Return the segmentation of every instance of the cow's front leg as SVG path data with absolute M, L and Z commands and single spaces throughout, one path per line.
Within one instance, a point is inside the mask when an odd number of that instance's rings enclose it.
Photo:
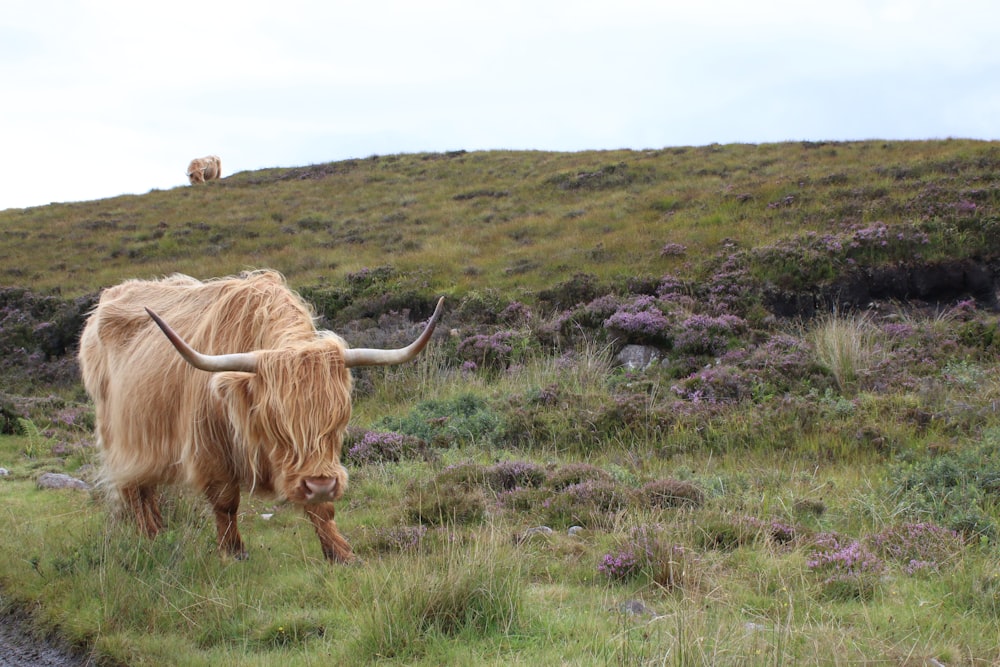
M 238 560 L 245 560 L 248 555 L 238 529 L 237 518 L 240 499 L 240 491 L 238 485 L 220 484 L 209 485 L 205 492 L 214 511 L 218 545 L 219 550 L 232 556 Z
M 354 554 L 349 544 L 339 532 L 334 519 L 335 513 L 333 502 L 326 503 L 310 504 L 304 505 L 305 512 L 315 528 L 324 556 L 328 560 L 343 563 L 348 563 L 354 560 Z
M 156 495 L 156 487 L 148 485 L 130 485 L 121 489 L 121 495 L 139 530 L 150 539 L 155 538 L 163 526 L 162 516 L 159 510 Z

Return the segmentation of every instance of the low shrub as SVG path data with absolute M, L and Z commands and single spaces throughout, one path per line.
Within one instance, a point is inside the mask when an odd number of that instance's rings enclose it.
M 705 499 L 705 494 L 699 487 L 690 482 L 668 478 L 650 481 L 640 488 L 638 495 L 654 508 L 663 509 L 684 507 L 695 508 L 702 506 Z
M 868 538 L 868 542 L 874 552 L 883 557 L 903 564 L 906 572 L 910 574 L 928 570 L 937 571 L 941 565 L 955 558 L 964 546 L 961 536 L 958 532 L 930 523 L 907 523 L 896 527 L 888 528 Z
M 940 452 L 934 456 L 921 458 L 905 457 L 890 468 L 887 483 L 889 493 L 908 509 L 911 516 L 920 521 L 930 520 L 945 527 L 958 531 L 967 539 L 986 539 L 992 542 L 998 538 L 998 527 L 990 510 L 1000 498 L 1000 431 L 990 430 L 984 433 L 979 443 Z
M 544 468 L 540 465 L 524 461 L 503 461 L 489 467 L 485 472 L 486 482 L 490 489 L 496 492 L 508 491 L 518 488 L 528 488 L 541 486 L 547 478 L 547 474 Z
M 699 548 L 729 551 L 755 543 L 761 536 L 760 527 L 746 516 L 715 515 L 710 516 L 699 522 L 695 541 Z
M 424 524 L 412 525 L 405 525 L 390 527 L 376 527 L 372 532 L 367 543 L 370 548 L 379 553 L 412 552 L 418 550 L 428 529 Z
M 486 488 L 488 480 L 488 475 L 486 467 L 480 464 L 472 462 L 463 462 L 448 466 L 434 477 L 434 483 L 443 486 L 456 487 L 471 491 Z
M 421 483 L 414 484 L 407 492 L 404 499 L 404 513 L 407 521 L 427 525 L 464 525 L 478 523 L 484 519 L 486 511 L 486 499 L 481 489 L 472 489 L 457 485 L 444 484 L 435 479 Z
M 596 480 L 592 479 L 562 487 L 547 500 L 544 509 L 550 523 L 561 526 L 579 525 L 594 527 L 605 525 L 612 514 L 628 507 L 630 500 L 629 493 L 612 480 Z
M 597 568 L 598 572 L 604 576 L 609 580 L 619 582 L 628 580 L 638 576 L 641 571 L 641 563 L 634 553 L 630 551 L 620 551 L 616 553 L 609 553 L 605 554 Z
M 881 576 L 884 570 L 884 562 L 859 540 L 847 539 L 832 533 L 823 533 L 814 538 L 816 548 L 807 561 L 807 568 L 820 577 L 820 590 L 822 598 L 834 600 L 870 600 L 880 585 Z
M 523 351 L 524 343 L 514 331 L 498 331 L 491 334 L 474 334 L 463 339 L 458 344 L 457 351 L 458 357 L 466 362 L 465 369 L 478 369 L 498 371 L 507 369 L 516 359 L 519 351 Z
M 633 528 L 619 546 L 617 553 L 606 554 L 597 570 L 611 579 L 624 581 L 643 574 L 659 586 L 668 591 L 689 589 L 698 584 L 697 567 L 698 559 L 692 550 L 682 546 L 669 539 L 663 527 L 658 525 L 640 525 Z
M 381 463 L 397 462 L 406 459 L 421 458 L 425 460 L 432 459 L 433 453 L 425 441 L 413 436 L 393 432 L 364 430 L 359 435 L 349 430 L 343 444 L 345 451 L 345 461 L 355 465 L 369 465 Z
M 672 322 L 656 298 L 648 295 L 641 295 L 623 305 L 604 321 L 603 325 L 617 337 L 629 343 L 646 344 L 669 348 L 673 342 Z
M 417 404 L 408 414 L 401 417 L 386 417 L 373 424 L 376 428 L 410 435 L 437 446 L 447 447 L 464 444 L 479 443 L 491 444 L 499 439 L 504 427 L 502 416 L 490 407 L 486 400 L 472 394 L 463 394 L 450 399 L 424 401 Z
M 556 311 L 572 309 L 578 305 L 592 301 L 601 294 L 602 290 L 595 275 L 590 274 L 578 273 L 568 280 L 558 284 L 553 288 L 540 291 L 537 298 L 542 304 Z
M 700 315 L 693 315 L 680 322 L 677 326 L 673 341 L 675 350 L 679 353 L 686 354 L 719 356 L 737 342 L 749 331 L 748 323 L 742 318 L 732 315 L 725 314 L 720 316 Z
M 546 486 L 556 491 L 560 491 L 567 487 L 591 481 L 602 482 L 612 482 L 613 478 L 609 472 L 592 464 L 584 463 L 572 463 L 558 467 L 549 473 Z

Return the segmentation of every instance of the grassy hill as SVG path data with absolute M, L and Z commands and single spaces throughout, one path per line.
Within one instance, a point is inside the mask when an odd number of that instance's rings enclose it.
M 1000 270 L 1000 144 L 950 141 L 741 145 L 575 153 L 497 152 L 402 155 L 237 174 L 205 185 L 97 201 L 0 211 L 0 456 L 2 497 L 0 599 L 109 664 L 311 664 L 321 662 L 427 664 L 834 664 L 881 660 L 902 664 L 990 664 L 1000 659 L 1000 558 L 997 277 Z M 211 521 L 200 499 L 172 491 L 167 496 L 169 531 L 151 544 L 113 517 L 99 496 L 36 489 L 41 472 L 91 473 L 93 412 L 76 379 L 74 339 L 99 290 L 124 279 L 184 272 L 203 279 L 261 267 L 277 268 L 316 307 L 320 320 L 360 346 L 395 344 L 410 337 L 439 294 L 448 296 L 445 322 L 426 354 L 409 366 L 356 372 L 355 413 L 343 456 L 353 484 L 338 510 L 338 524 L 364 561 L 348 568 L 323 564 L 308 523 L 289 508 L 245 497 L 242 516 L 252 560 L 238 564 L 216 556 Z M 625 367 L 618 355 L 627 345 L 654 363 Z
M 582 271 L 607 279 L 675 272 L 682 278 L 703 279 L 709 270 L 704 261 L 728 247 L 759 251 L 807 242 L 812 234 L 840 236 L 878 223 L 926 234 L 931 241 L 920 249 L 926 260 L 993 256 L 997 250 L 991 228 L 969 223 L 995 213 L 1000 148 L 991 143 L 952 140 L 937 142 L 871 142 L 713 146 L 658 150 L 571 153 L 497 152 L 387 156 L 293 169 L 244 172 L 199 188 L 185 187 L 143 195 L 0 212 L 0 252 L 4 283 L 70 295 L 96 290 L 129 277 L 149 277 L 177 271 L 220 276 L 263 265 L 280 270 L 297 286 L 333 284 L 362 269 L 390 265 L 404 273 L 419 273 L 431 291 L 463 292 L 490 287 L 506 293 L 543 290 Z M 830 267 L 800 267 L 790 279 L 775 257 L 754 257 L 760 278 L 806 286 L 832 277 Z M 896 256 L 867 249 L 878 258 L 912 259 L 909 247 L 894 245 Z M 684 255 L 660 252 L 669 243 L 685 247 Z

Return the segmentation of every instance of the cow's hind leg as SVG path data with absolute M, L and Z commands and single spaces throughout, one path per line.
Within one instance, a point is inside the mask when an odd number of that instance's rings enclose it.
M 240 491 L 238 486 L 227 484 L 215 484 L 208 487 L 205 491 L 209 501 L 212 505 L 215 517 L 219 550 L 232 556 L 238 560 L 245 560 L 248 555 L 238 529 L 237 520 L 240 497 Z
M 354 554 L 349 544 L 340 533 L 334 520 L 335 512 L 333 502 L 310 504 L 304 506 L 305 512 L 315 528 L 324 556 L 328 560 L 343 563 L 348 563 L 354 560 Z
M 133 517 L 139 530 L 150 539 L 155 538 L 163 527 L 163 520 L 158 505 L 156 487 L 152 485 L 132 485 L 122 488 L 121 495 L 127 508 Z

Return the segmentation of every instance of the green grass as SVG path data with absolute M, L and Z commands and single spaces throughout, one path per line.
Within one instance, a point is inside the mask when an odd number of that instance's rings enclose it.
M 150 543 L 94 493 L 36 489 L 35 479 L 48 470 L 87 476 L 96 459 L 89 402 L 74 382 L 36 383 L 30 397 L 9 384 L 0 406 L 13 434 L 0 436 L 0 523 L 0 605 L 28 611 L 32 622 L 112 665 L 515 664 L 647 665 L 991 664 L 1000 660 L 1000 416 L 995 314 L 957 302 L 972 295 L 960 290 L 913 303 L 876 298 L 867 314 L 829 308 L 823 299 L 859 272 L 994 260 L 1000 152 L 992 142 L 936 141 L 749 145 L 566 154 L 518 152 L 385 156 L 309 168 L 241 173 L 203 187 L 0 213 L 0 282 L 73 299 L 124 279 L 181 271 L 204 278 L 262 266 L 279 269 L 358 345 L 393 334 L 394 311 L 446 293 L 445 334 L 410 365 L 358 371 L 351 431 L 391 429 L 421 439 L 420 453 L 395 462 L 347 463 L 352 479 L 336 519 L 361 561 L 346 567 L 324 563 L 311 525 L 295 508 L 245 496 L 240 521 L 251 559 L 240 563 L 217 555 L 211 515 L 201 499 L 175 490 L 165 495 L 166 531 Z M 660 363 L 639 371 L 615 366 L 619 342 L 579 303 L 564 328 L 557 323 L 579 294 L 634 300 L 669 273 L 680 285 L 661 306 L 672 329 Z M 914 524 L 954 528 L 961 537 L 913 546 L 930 565 L 878 550 L 879 541 Z M 513 349 L 468 367 L 460 346 L 467 336 L 510 332 Z M 697 503 L 659 507 L 642 493 L 646 483 L 665 480 L 699 489 Z M 810 563 L 847 557 L 828 546 L 831 540 L 876 554 L 877 566 L 839 574 Z M 703 318 L 739 314 L 741 326 L 701 346 L 685 340 Z M 40 363 L 19 352 L 36 333 L 3 314 L 0 333 L 13 332 L 5 368 Z M 541 469 L 526 488 L 498 489 L 490 471 L 514 463 Z M 774 317 L 767 296 L 816 305 L 810 317 Z M 611 577 L 599 568 L 606 558 L 627 552 L 637 558 L 636 568 Z M 512 324 L 497 317 L 514 300 L 526 304 L 533 316 Z M 566 478 L 598 480 L 567 488 Z
M 670 242 L 687 245 L 689 257 L 712 256 L 727 239 L 744 247 L 763 246 L 806 232 L 830 232 L 831 222 L 863 225 L 920 219 L 931 235 L 928 257 L 970 253 L 978 245 L 995 250 L 991 220 L 969 226 L 953 208 L 963 201 L 995 206 L 997 196 L 990 187 L 1000 156 L 991 143 L 953 140 L 932 142 L 853 142 L 814 146 L 795 144 L 737 145 L 642 151 L 613 151 L 558 154 L 535 152 L 479 152 L 450 156 L 427 154 L 377 157 L 332 164 L 322 178 L 285 178 L 289 170 L 246 171 L 200 188 L 186 187 L 106 200 L 0 211 L 6 279 L 17 285 L 75 295 L 137 276 L 151 277 L 177 271 L 203 276 L 206 259 L 215 276 L 264 265 L 281 270 L 298 286 L 332 283 L 361 268 L 390 264 L 404 272 L 425 271 L 432 290 L 456 294 L 487 285 L 508 293 L 520 289 L 543 289 L 585 269 L 603 278 L 659 272 L 674 263 L 659 256 L 660 247 Z M 623 176 L 601 180 L 587 176 L 618 168 Z

